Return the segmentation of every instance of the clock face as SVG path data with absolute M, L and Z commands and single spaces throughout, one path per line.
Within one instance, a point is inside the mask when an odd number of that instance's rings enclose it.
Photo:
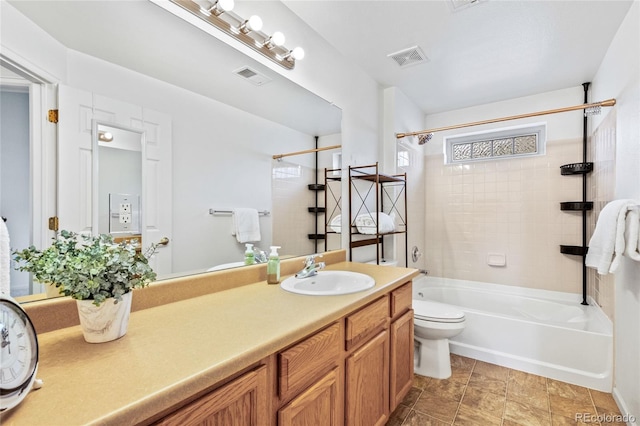
M 16 399 L 20 400 L 24 397 L 25 389 L 31 385 L 38 364 L 38 349 L 37 338 L 34 327 L 25 312 L 14 302 L 3 297 L 0 301 L 0 394 L 2 400 L 0 409 L 11 408 Z M 11 401 L 10 405 L 5 403 Z

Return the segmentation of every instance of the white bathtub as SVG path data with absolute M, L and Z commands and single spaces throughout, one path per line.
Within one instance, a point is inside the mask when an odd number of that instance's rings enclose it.
M 612 391 L 613 352 L 612 324 L 597 305 L 584 306 L 580 304 L 581 295 L 453 279 L 420 276 L 413 283 L 413 298 L 436 301 L 458 306 L 465 313 L 466 323 L 464 332 L 449 340 L 452 353 L 606 392 Z

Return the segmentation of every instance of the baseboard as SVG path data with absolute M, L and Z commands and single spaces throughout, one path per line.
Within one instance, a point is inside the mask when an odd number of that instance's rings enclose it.
M 638 418 L 631 414 L 626 403 L 625 403 L 624 399 L 620 394 L 615 386 L 614 386 L 613 390 L 612 395 L 623 417 L 622 421 L 625 421 L 627 426 L 638 426 Z

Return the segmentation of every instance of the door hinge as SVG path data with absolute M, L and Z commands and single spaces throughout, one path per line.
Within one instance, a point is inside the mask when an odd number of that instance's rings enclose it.
M 48 220 L 48 226 L 49 230 L 56 231 L 56 233 L 59 229 L 59 220 L 57 216 L 53 216 L 55 217 L 50 217 Z
M 48 110 L 48 121 L 52 123 L 58 123 L 58 109 L 50 109 L 52 110 Z

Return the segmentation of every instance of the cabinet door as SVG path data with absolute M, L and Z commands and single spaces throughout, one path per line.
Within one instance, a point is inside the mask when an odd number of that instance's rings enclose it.
M 196 425 L 211 426 L 262 426 L 269 423 L 269 416 L 267 404 L 267 374 L 266 367 L 261 367 L 242 376 L 180 409 L 161 420 L 158 424 L 165 425 L 196 426 Z
M 278 411 L 278 422 L 279 426 L 304 426 L 315 425 L 338 426 L 340 419 L 340 390 L 338 374 L 338 369 L 334 369 L 284 407 Z
M 390 331 L 390 344 L 391 348 L 390 371 L 390 378 L 391 382 L 390 389 L 391 394 L 390 409 L 392 411 L 396 408 L 411 388 L 413 382 L 414 356 L 414 333 L 413 310 L 409 310 L 403 315 L 391 324 Z
M 345 421 L 346 425 L 384 425 L 388 419 L 389 413 L 389 335 L 388 331 L 384 330 L 362 346 L 346 359 L 346 370 Z

